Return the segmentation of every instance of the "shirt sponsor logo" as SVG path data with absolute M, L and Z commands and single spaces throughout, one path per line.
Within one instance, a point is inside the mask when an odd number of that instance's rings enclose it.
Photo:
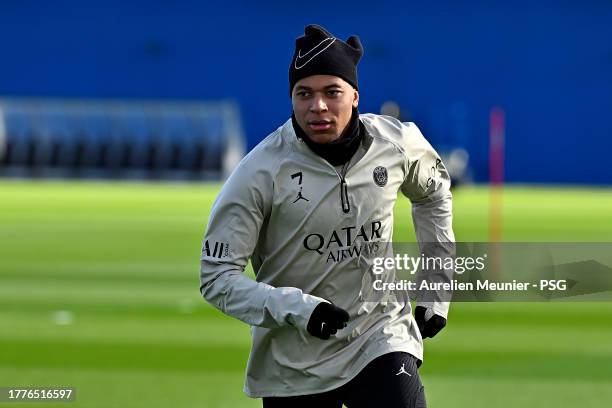
M 208 257 L 217 258 L 221 259 L 229 256 L 229 244 L 222 242 L 217 242 L 217 241 L 209 243 L 209 241 L 205 239 L 202 251 L 204 255 Z
M 383 227 L 380 220 L 375 220 L 368 224 L 360 226 L 351 226 L 332 231 L 328 236 L 320 233 L 313 233 L 309 234 L 304 238 L 303 243 L 304 248 L 310 251 L 314 251 L 320 255 L 326 257 L 326 262 L 338 262 L 348 258 L 360 257 L 362 248 L 366 245 L 371 245 L 378 246 L 377 242 L 382 238 L 383 231 Z
M 386 167 L 382 166 L 379 166 L 374 169 L 373 173 L 373 177 L 374 181 L 379 187 L 383 187 L 387 184 L 388 180 L 388 173 Z

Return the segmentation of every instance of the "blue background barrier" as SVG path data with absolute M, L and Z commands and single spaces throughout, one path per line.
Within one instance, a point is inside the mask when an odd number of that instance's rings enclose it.
M 272 1 L 179 2 L 107 0 L 103 1 L 0 2 L 0 37 L 2 41 L 2 62 L 0 66 L 0 94 L 4 96 L 43 96 L 73 98 L 121 98 L 218 100 L 227 98 L 238 101 L 250 149 L 290 116 L 287 71 L 295 38 L 301 35 L 305 23 L 319 23 L 343 39 L 358 33 L 366 51 L 359 68 L 361 112 L 378 112 L 385 101 L 393 100 L 401 107 L 403 119 L 415 121 L 437 148 L 464 147 L 470 154 L 470 162 L 476 181 L 488 181 L 489 111 L 496 105 L 506 112 L 506 181 L 612 184 L 612 172 L 607 163 L 612 140 L 612 3 L 601 1 L 565 2 L 512 1 L 495 3 L 477 1 L 457 2 L 353 1 L 349 3 L 317 1 L 290 6 Z

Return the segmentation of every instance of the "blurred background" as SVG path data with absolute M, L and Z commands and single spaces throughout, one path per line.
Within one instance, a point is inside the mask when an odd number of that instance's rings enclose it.
M 385 113 L 416 124 L 444 158 L 454 181 L 454 229 L 459 241 L 612 242 L 612 174 L 607 157 L 612 147 L 612 5 L 607 1 L 420 2 L 393 1 L 309 2 L 303 5 L 229 0 L 218 4 L 190 1 L 24 1 L 0 0 L 0 386 L 76 386 L 76 406 L 89 407 L 253 407 L 261 404 L 241 393 L 250 342 L 249 328 L 208 306 L 199 295 L 198 259 L 208 214 L 222 182 L 243 155 L 291 116 L 287 71 L 295 42 L 306 24 L 319 23 L 342 39 L 358 33 L 366 51 L 359 68 L 360 112 Z M 427 341 L 422 373 L 430 406 L 507 407 L 511 406 L 602 407 L 612 404 L 612 305 L 605 303 L 454 304 L 444 333 Z M 396 204 L 395 241 L 414 241 L 409 201 L 402 199 Z

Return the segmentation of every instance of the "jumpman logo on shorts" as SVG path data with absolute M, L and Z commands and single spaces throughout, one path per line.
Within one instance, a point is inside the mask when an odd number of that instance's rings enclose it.
M 411 374 L 407 372 L 406 371 L 404 366 L 406 365 L 404 364 L 403 363 L 399 371 L 396 375 L 396 376 L 401 374 L 405 374 L 409 376 L 411 376 Z

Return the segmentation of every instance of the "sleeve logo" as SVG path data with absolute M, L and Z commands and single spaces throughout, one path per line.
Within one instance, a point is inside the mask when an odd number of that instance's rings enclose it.
M 427 181 L 426 184 L 426 188 L 428 188 L 432 186 L 436 181 L 437 183 L 437 175 L 439 167 L 442 161 L 438 158 L 436 161 L 435 165 L 431 166 L 430 171 L 430 176 Z
M 205 256 L 219 259 L 224 258 L 229 256 L 229 244 L 222 242 L 214 242 L 214 245 L 205 239 L 202 251 Z M 211 250 L 212 247 L 212 252 Z

